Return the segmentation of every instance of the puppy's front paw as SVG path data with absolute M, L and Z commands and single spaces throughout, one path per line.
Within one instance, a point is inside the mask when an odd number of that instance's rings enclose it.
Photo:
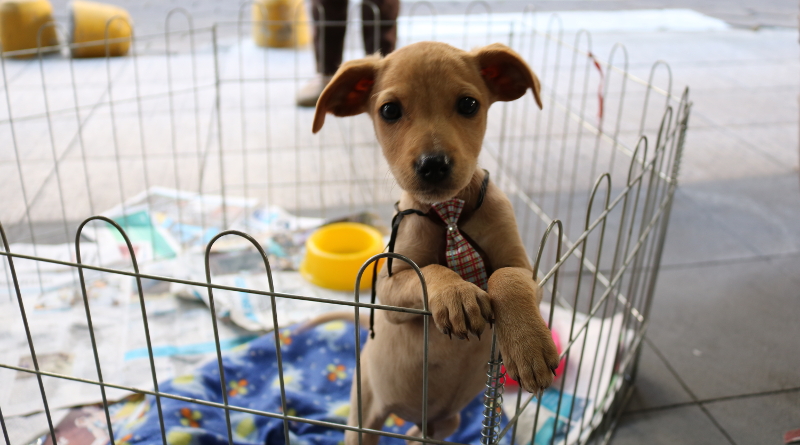
M 439 330 L 444 334 L 468 340 L 469 332 L 479 337 L 483 332 L 487 322 L 493 319 L 492 309 L 487 293 L 472 283 L 458 279 L 444 286 L 431 295 L 429 302 L 429 308 L 433 315 L 434 322 Z
M 534 322 L 530 321 L 513 327 L 497 325 L 497 335 L 507 373 L 523 387 L 528 392 L 534 393 L 544 390 L 552 384 L 556 369 L 559 363 L 559 356 L 550 332 L 543 321 Z

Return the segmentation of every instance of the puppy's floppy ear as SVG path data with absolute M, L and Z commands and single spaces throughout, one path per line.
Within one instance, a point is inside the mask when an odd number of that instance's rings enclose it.
M 518 54 L 508 47 L 498 42 L 478 49 L 473 52 L 479 65 L 481 74 L 495 100 L 504 101 L 509 101 L 517 99 L 523 96 L 528 88 L 532 89 L 537 105 L 542 109 L 542 103 L 540 95 L 541 86 L 537 77 L 531 70 L 526 63 Z
M 381 58 L 373 56 L 362 59 L 349 61 L 341 65 L 317 101 L 315 115 L 313 123 L 313 133 L 317 133 L 323 126 L 326 113 L 331 113 L 339 117 L 356 115 L 365 111 L 374 82 L 378 63 Z

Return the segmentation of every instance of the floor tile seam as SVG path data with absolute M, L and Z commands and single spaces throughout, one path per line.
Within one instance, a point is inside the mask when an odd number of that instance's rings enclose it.
M 34 60 L 32 59 L 30 60 L 25 60 L 25 62 L 28 62 L 15 73 L 13 74 L 11 79 L 7 80 L 5 83 L 6 87 L 10 84 L 11 84 L 22 76 L 26 70 L 28 70 L 31 65 L 33 65 Z M 7 72 L 7 68 L 5 71 Z
M 659 270 L 676 270 L 700 267 L 709 267 L 722 266 L 732 264 L 767 261 L 778 259 L 785 259 L 789 258 L 800 257 L 800 251 L 796 251 L 794 252 L 790 252 L 774 254 L 766 254 L 747 257 L 742 257 L 704 261 L 681 263 L 674 263 L 670 264 L 666 263 L 662 263 Z
M 770 155 L 740 136 L 737 132 L 762 129 L 773 129 L 781 126 L 796 125 L 796 122 L 786 121 L 759 122 L 732 124 L 721 124 L 713 120 L 701 111 L 697 111 L 693 109 L 690 114 L 699 121 L 693 126 L 694 122 L 690 122 L 688 130 L 691 138 L 691 132 L 696 129 L 705 132 L 712 130 L 718 131 L 724 135 L 732 138 L 744 144 L 747 148 L 766 155 L 770 160 L 774 160 Z M 686 144 L 692 144 L 692 140 L 688 139 Z
M 779 120 L 774 119 L 770 120 L 763 120 L 743 122 L 735 122 L 721 123 L 714 120 L 709 115 L 702 111 L 698 111 L 694 113 L 704 121 L 717 127 L 734 129 L 744 127 L 764 127 L 773 126 L 788 125 L 797 122 L 792 120 L 787 116 L 785 119 Z M 698 104 L 697 99 L 692 94 L 694 90 L 690 90 L 690 100 L 694 106 Z M 788 93 L 792 95 L 793 99 L 800 93 L 800 88 L 799 90 Z M 796 107 L 796 103 L 792 103 L 792 107 Z M 693 112 L 695 107 L 693 107 Z
M 708 419 L 726 439 L 731 445 L 737 445 L 735 441 L 703 405 L 698 399 L 698 398 L 669 362 L 663 354 L 648 337 L 644 337 L 644 341 L 648 344 L 663 363 L 668 370 L 678 382 L 680 385 L 697 405 Z
M 754 86 L 748 85 L 738 85 L 734 87 L 704 88 L 694 88 L 691 90 L 701 96 L 722 95 L 727 92 L 736 91 L 739 93 L 754 93 L 773 92 L 770 90 L 776 90 L 776 91 L 789 89 L 796 91 L 800 91 L 800 87 L 796 84 L 787 83 L 785 84 L 778 84 Z
M 690 263 L 680 263 L 666 264 L 662 263 L 659 267 L 659 270 L 677 270 L 702 267 L 713 267 L 752 262 L 769 261 L 777 259 L 782 259 L 800 257 L 800 251 L 795 252 L 775 254 L 760 255 L 749 257 L 743 257 L 705 261 Z M 573 278 L 578 276 L 577 271 L 565 271 L 561 272 L 560 276 Z M 594 273 L 589 271 L 583 271 L 580 275 L 584 277 L 591 277 Z M 598 271 L 603 274 L 610 274 L 609 268 L 602 268 Z
M 733 130 L 740 129 L 744 129 L 756 127 L 766 127 L 788 125 L 796 124 L 796 121 L 787 120 L 783 121 L 759 122 L 722 124 L 714 120 L 708 115 L 701 111 L 697 111 L 693 105 L 690 113 L 692 117 L 697 117 L 708 125 L 706 126 L 700 126 L 704 129 L 711 127 L 720 130 L 722 133 L 739 140 L 749 146 L 759 151 L 757 147 L 742 138 L 737 134 L 733 132 Z M 690 121 L 689 129 L 691 132 L 692 126 Z M 693 99 L 691 104 L 695 105 L 695 101 Z
M 714 68 L 732 66 L 736 66 L 740 67 L 744 65 L 750 66 L 765 65 L 782 65 L 788 63 L 794 65 L 798 65 L 798 60 L 792 57 L 781 58 L 759 59 L 738 59 L 716 60 L 700 60 L 674 61 L 670 62 L 670 66 L 675 67 L 699 67 L 697 68 L 709 67 Z M 644 67 L 644 62 L 641 63 Z
M 701 410 L 712 423 L 718 430 L 727 440 L 731 445 L 738 445 L 735 441 L 716 419 L 708 410 L 702 403 L 698 403 L 698 406 Z
M 705 405 L 728 401 L 761 397 L 798 392 L 800 392 L 800 387 L 789 387 L 791 388 L 786 388 L 775 390 L 762 391 L 754 393 L 749 393 L 711 398 L 698 401 L 698 403 Z
M 734 29 L 742 29 L 759 31 L 762 30 L 775 30 L 782 31 L 797 30 L 796 26 L 785 25 L 767 24 L 755 23 L 757 24 L 750 24 L 746 22 L 747 18 L 753 18 L 749 16 L 739 16 L 745 18 L 745 21 L 735 22 L 731 22 L 723 19 L 727 23 Z
M 797 121 L 787 120 L 788 121 L 770 122 L 739 123 L 731 124 L 725 124 L 724 127 L 729 128 L 733 130 L 740 129 L 749 129 L 755 127 L 764 127 L 797 126 Z M 709 127 L 698 127 L 704 129 Z M 719 126 L 719 124 L 714 124 L 715 126 Z M 698 114 L 702 114 L 700 111 Z
M 800 387 L 794 387 L 777 390 L 765 391 L 754 393 L 749 393 L 711 398 L 695 401 L 682 402 L 644 408 L 628 411 L 623 415 L 647 414 L 646 413 L 673 409 L 695 405 L 705 405 L 728 401 L 769 396 L 774 395 L 796 392 L 800 392 Z
M 762 149 L 758 146 L 748 141 L 732 130 L 726 125 L 719 124 L 703 113 L 695 110 L 691 110 L 690 114 L 706 121 L 713 128 L 717 129 L 722 134 L 734 139 L 752 151 L 760 155 L 778 167 L 785 167 L 786 163 L 777 158 L 769 152 Z M 691 136 L 691 122 L 689 125 L 689 139 Z
M 710 214 L 712 223 L 718 227 L 720 227 L 731 235 L 735 235 L 735 232 L 724 219 L 718 219 L 714 214 Z M 695 208 L 703 208 L 701 204 L 689 194 L 684 192 L 679 187 L 677 191 L 678 196 L 673 197 L 673 200 L 677 198 L 691 202 Z M 755 256 L 761 256 L 765 254 L 758 249 L 758 248 L 745 240 L 743 239 L 739 243 L 743 246 Z
M 110 97 L 111 87 L 102 93 L 95 103 L 90 105 L 88 112 L 80 116 L 79 126 L 75 132 L 70 138 L 69 144 L 62 151 L 58 156 L 52 169 L 45 177 L 40 186 L 37 190 L 32 190 L 27 204 L 28 208 L 34 206 L 39 199 L 43 190 L 46 188 L 48 183 L 56 178 L 57 165 L 71 153 L 77 146 L 85 150 L 82 131 L 95 115 L 95 112 L 103 106 L 104 98 Z M 114 77 L 117 81 L 121 75 L 123 64 Z M 21 223 L 26 217 L 27 211 L 16 223 Z M 112 80 L 110 84 L 114 84 Z M 50 145 L 53 145 L 51 140 Z
M 659 266 L 659 270 L 677 270 L 702 267 L 712 267 L 753 262 L 769 261 L 779 259 L 785 259 L 789 258 L 800 257 L 800 250 L 793 252 L 788 252 L 773 254 L 755 254 L 752 256 L 723 259 L 682 263 L 663 263 Z M 575 277 L 578 275 L 576 271 L 563 271 L 561 274 L 566 277 Z M 601 269 L 600 273 L 610 273 L 609 269 Z M 589 276 L 592 272 L 583 272 L 582 275 Z
M 44 178 L 41 182 L 39 187 L 29 193 L 27 207 L 31 208 L 35 206 L 41 197 L 43 192 L 48 185 L 54 180 L 59 182 L 59 189 L 63 180 L 63 176 L 58 167 L 70 154 L 76 147 L 81 147 L 85 150 L 82 132 L 85 127 L 100 107 L 98 102 L 83 116 L 76 130 L 69 138 L 69 142 L 61 153 L 53 153 L 52 141 L 48 141 L 46 145 L 50 145 L 50 152 L 44 156 L 57 157 L 53 161 L 51 170 Z M 21 223 L 25 216 L 16 222 Z

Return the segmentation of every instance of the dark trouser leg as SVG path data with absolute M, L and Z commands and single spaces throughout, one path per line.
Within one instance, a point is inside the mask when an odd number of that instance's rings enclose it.
M 399 0 L 363 0 L 362 9 L 363 37 L 366 54 L 372 54 L 378 51 L 384 56 L 392 52 L 395 48 L 397 36 L 397 30 L 396 21 L 399 11 Z M 391 23 L 385 23 L 378 26 L 378 43 L 376 46 L 375 37 L 374 15 L 372 3 L 380 10 L 380 21 L 391 21 Z
M 312 16 L 315 22 L 314 31 L 314 44 L 317 66 L 317 72 L 327 76 L 335 73 L 342 61 L 348 6 L 348 0 L 312 0 Z M 319 23 L 320 19 L 326 22 L 336 21 L 342 23 L 333 25 L 329 24 L 322 29 L 323 25 Z

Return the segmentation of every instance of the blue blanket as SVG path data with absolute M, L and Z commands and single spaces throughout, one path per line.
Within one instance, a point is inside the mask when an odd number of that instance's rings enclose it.
M 355 336 L 353 323 L 335 321 L 302 331 L 293 326 L 280 331 L 280 336 L 288 414 L 305 418 L 345 424 L 350 409 L 349 394 L 355 367 Z M 228 403 L 233 406 L 276 413 L 282 413 L 274 334 L 267 334 L 223 355 Z M 173 445 L 228 445 L 227 424 L 223 409 L 161 397 L 166 444 Z M 117 416 L 114 427 L 116 444 L 163 444 L 158 412 L 154 397 L 148 397 L 138 409 L 128 410 L 126 416 Z M 213 360 L 199 368 L 192 374 L 175 378 L 160 384 L 159 391 L 219 403 L 223 403 L 217 361 Z M 282 420 L 231 410 L 230 417 L 234 444 L 286 444 Z M 343 440 L 343 430 L 299 422 L 289 422 L 289 436 L 292 444 L 311 444 L 340 445 Z M 480 394 L 462 411 L 460 428 L 448 440 L 461 443 L 479 443 L 483 408 Z M 403 434 L 413 425 L 392 414 L 385 423 L 384 431 Z M 401 439 L 382 437 L 380 444 L 405 444 Z M 362 341 L 367 340 L 367 330 L 361 330 Z

